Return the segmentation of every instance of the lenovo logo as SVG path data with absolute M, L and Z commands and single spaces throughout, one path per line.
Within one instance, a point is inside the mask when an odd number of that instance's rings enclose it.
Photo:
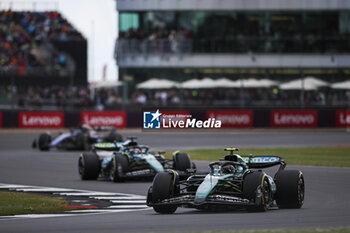
M 40 127 L 47 128 L 62 128 L 64 124 L 64 117 L 63 113 L 59 112 L 20 112 L 19 119 L 19 126 L 22 128 L 42 128 Z
M 235 111 L 229 110 L 221 110 L 215 111 L 217 110 L 213 110 L 211 111 L 207 111 L 207 119 L 212 118 L 214 118 L 222 123 L 222 127 L 252 127 L 253 125 L 253 112 L 250 110 L 239 110 Z
M 278 127 L 317 127 L 318 123 L 317 111 L 311 110 L 276 110 L 271 111 L 271 126 Z
M 350 127 L 350 111 L 348 110 L 349 111 L 343 110 L 339 110 L 337 111 L 336 112 L 336 126 L 339 127 L 346 127 L 344 126 Z
M 126 116 L 125 112 L 82 112 L 81 115 L 81 120 L 82 122 L 90 125 L 91 126 L 112 126 L 122 128 L 126 127 Z

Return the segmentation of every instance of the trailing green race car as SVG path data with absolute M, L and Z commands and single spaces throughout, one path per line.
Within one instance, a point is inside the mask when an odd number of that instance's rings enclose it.
M 178 177 L 183 177 L 187 178 L 191 172 L 195 171 L 195 164 L 190 159 L 189 155 L 186 153 L 175 152 L 172 159 L 166 159 L 162 154 L 165 152 L 157 152 L 159 153 L 149 152 L 148 146 L 140 145 L 136 142 L 136 137 L 129 137 L 127 141 L 118 143 L 98 143 L 94 144 L 93 152 L 85 152 L 80 155 L 78 163 L 79 174 L 82 180 L 95 180 L 100 177 L 106 180 L 117 182 L 132 178 L 137 178 L 152 177 L 159 172 L 167 171 L 167 169 L 173 169 L 177 171 Z
M 147 201 L 147 205 L 153 207 L 156 212 L 161 213 L 174 213 L 179 206 L 201 209 L 231 208 L 236 209 L 246 209 L 254 211 L 265 211 L 274 205 L 275 200 L 279 208 L 299 208 L 303 205 L 304 197 L 304 178 L 302 172 L 297 170 L 285 170 L 286 164 L 283 158 L 275 156 L 255 156 L 243 157 L 233 152 L 239 150 L 234 148 L 227 148 L 226 151 L 230 151 L 230 154 L 225 156 L 221 161 L 209 163 L 210 173 L 206 175 L 192 175 L 187 180 L 179 181 L 177 172 L 171 171 L 158 173 L 154 178 L 152 185 L 148 190 Z M 255 170 L 274 166 L 276 165 L 281 165 L 273 178 L 261 170 Z

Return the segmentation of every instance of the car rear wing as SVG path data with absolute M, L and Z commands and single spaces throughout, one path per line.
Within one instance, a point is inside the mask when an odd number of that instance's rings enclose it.
M 93 149 L 97 150 L 112 151 L 119 151 L 120 149 L 120 145 L 119 147 L 116 143 L 104 142 L 102 143 L 97 143 L 93 144 Z
M 280 165 L 282 169 L 286 166 L 285 159 L 282 158 L 278 156 L 262 155 L 259 155 L 255 156 L 247 156 L 249 157 L 242 156 L 242 158 L 250 168 L 264 168 Z

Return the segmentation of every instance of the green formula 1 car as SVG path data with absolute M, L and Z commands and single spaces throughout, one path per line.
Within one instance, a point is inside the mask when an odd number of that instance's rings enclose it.
M 78 168 L 79 174 L 82 180 L 95 180 L 99 178 L 116 182 L 134 178 L 145 178 L 149 177 L 153 178 L 158 172 L 163 172 L 169 169 L 176 170 L 180 178 L 187 178 L 195 169 L 195 165 L 191 160 L 187 153 L 173 152 L 173 159 L 168 159 L 161 155 L 165 152 L 150 152 L 148 147 L 137 143 L 136 137 L 129 137 L 127 141 L 123 142 L 107 143 L 98 143 L 94 144 L 92 152 L 83 152 L 80 156 L 78 162 Z
M 147 201 L 147 205 L 153 207 L 156 212 L 161 213 L 174 213 L 179 206 L 200 209 L 247 209 L 253 211 L 265 211 L 274 205 L 276 201 L 278 208 L 299 208 L 303 205 L 304 197 L 304 177 L 302 172 L 297 170 L 285 170 L 286 164 L 283 158 L 276 156 L 255 156 L 243 157 L 233 152 L 239 150 L 234 148 L 227 148 L 226 151 L 230 151 L 230 154 L 225 156 L 222 160 L 215 162 L 209 163 L 210 173 L 206 175 L 192 175 L 187 180 L 179 181 L 177 171 L 171 171 L 158 173 L 154 178 L 152 185 L 148 190 Z M 279 164 L 279 168 L 273 178 L 261 170 L 263 168 L 271 167 Z

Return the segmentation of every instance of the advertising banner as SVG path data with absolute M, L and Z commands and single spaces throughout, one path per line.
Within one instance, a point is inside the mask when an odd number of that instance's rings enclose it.
M 350 110 L 337 110 L 336 113 L 336 126 L 339 127 L 350 127 Z
M 109 112 L 81 112 L 81 122 L 89 125 L 93 127 L 96 126 L 112 126 L 118 128 L 125 128 L 127 124 L 127 121 L 126 112 L 122 111 L 111 111 Z
M 317 110 L 272 110 L 271 113 L 270 118 L 270 122 L 272 127 L 317 127 L 318 125 L 318 115 Z
M 64 125 L 64 113 L 62 112 L 20 112 L 19 115 L 19 127 L 22 128 L 62 128 Z
M 222 127 L 252 127 L 253 125 L 253 111 L 251 110 L 210 110 L 206 112 L 206 117 L 207 119 L 212 118 L 214 118 L 222 123 Z

